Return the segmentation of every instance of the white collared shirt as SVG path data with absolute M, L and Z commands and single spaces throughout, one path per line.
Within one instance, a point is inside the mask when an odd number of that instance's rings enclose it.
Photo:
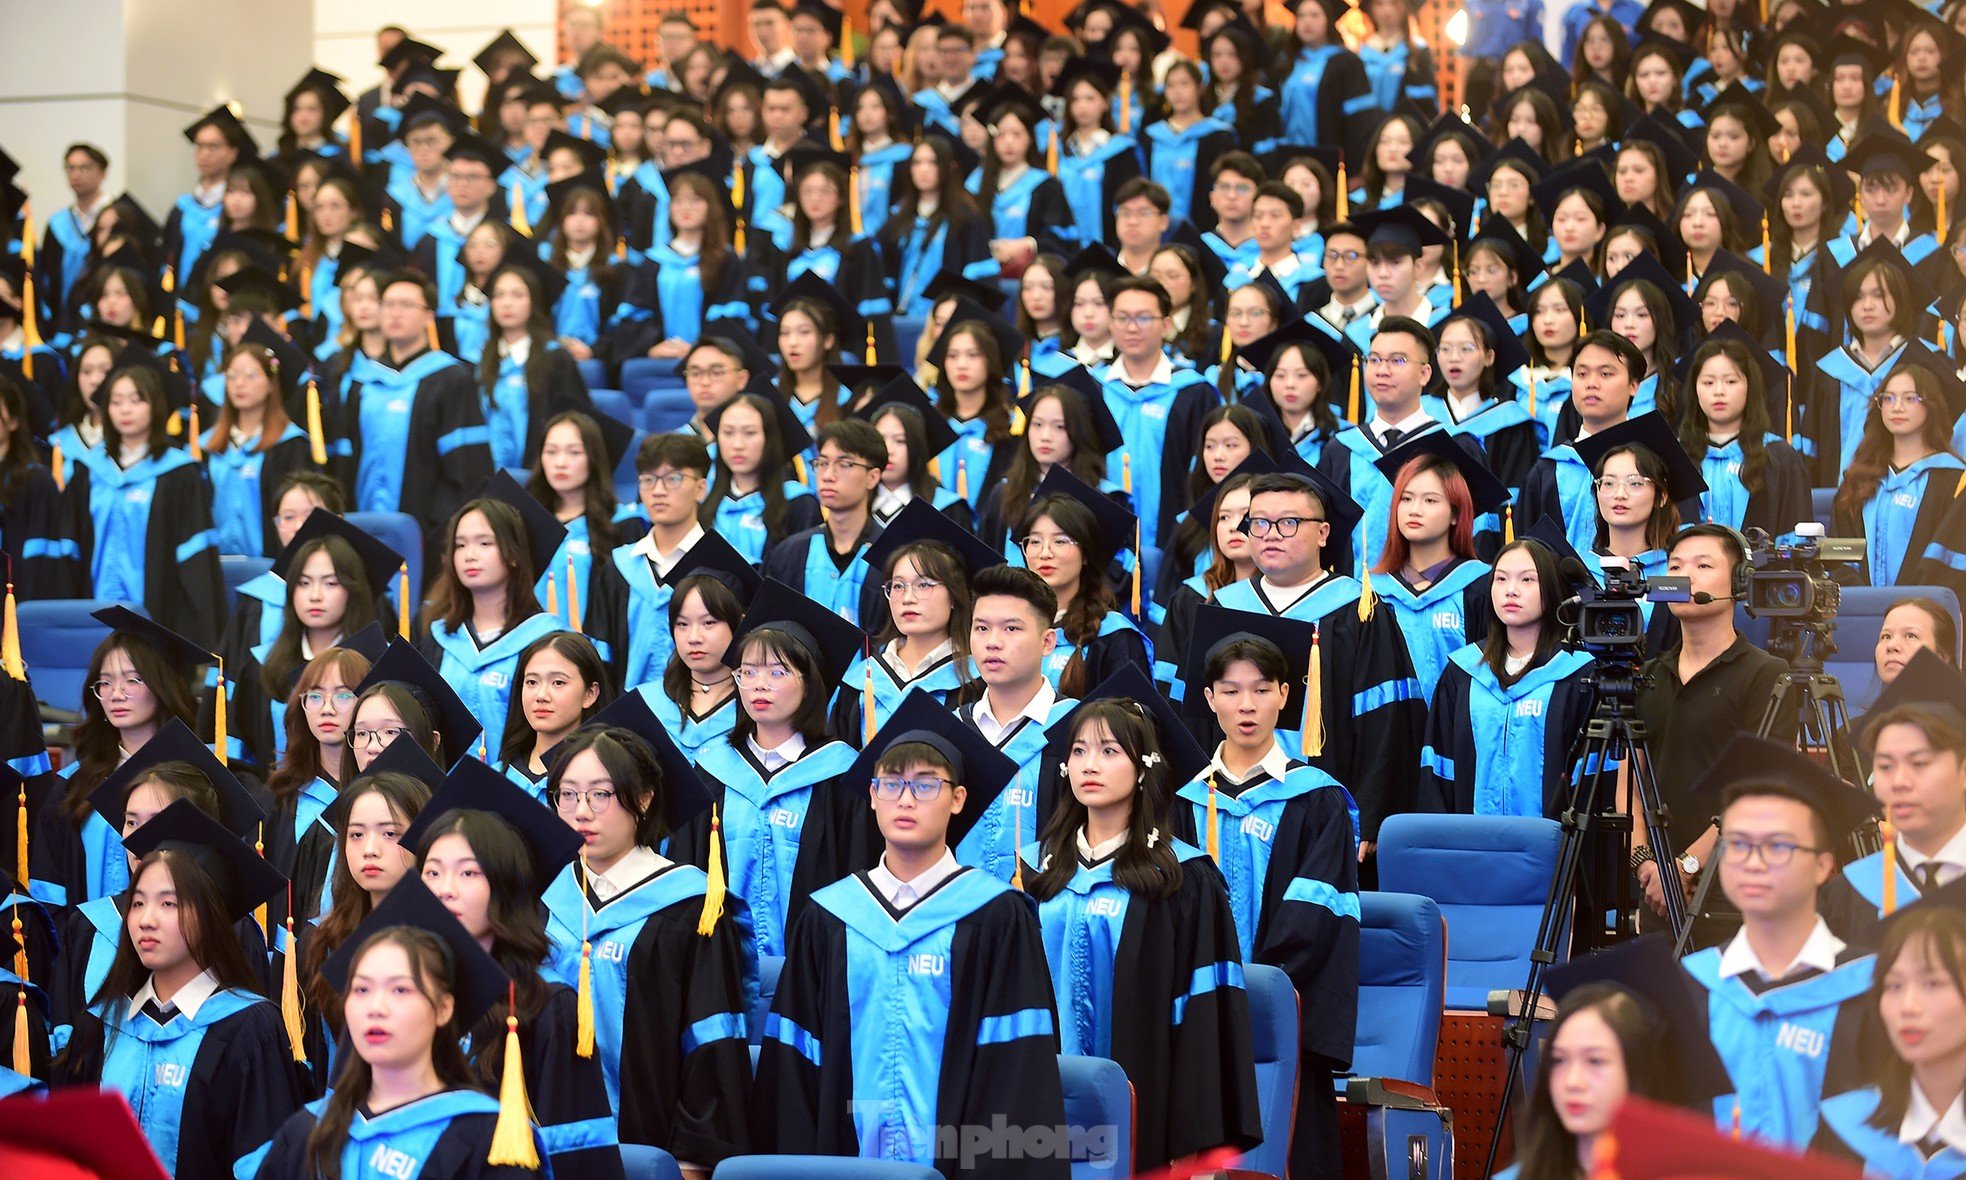
M 665 553 L 657 548 L 653 529 L 633 545 L 631 552 L 652 562 L 658 574 L 665 577 L 705 534 L 700 524 L 695 524 L 674 549 Z
M 1108 377 L 1117 379 L 1131 388 L 1137 389 L 1156 384 L 1165 384 L 1171 382 L 1173 369 L 1171 358 L 1164 351 L 1159 354 L 1156 366 L 1145 381 L 1135 382 L 1128 372 L 1124 360 L 1116 358 L 1108 369 Z
M 1428 427 L 1436 424 L 1434 419 L 1423 408 L 1396 422 L 1389 422 L 1376 414 L 1369 426 L 1373 437 L 1383 448 L 1388 431 L 1396 429 L 1402 432 L 1402 441 Z
M 475 216 L 467 217 L 454 211 L 449 220 L 452 229 L 460 235 L 466 237 L 485 221 L 488 211 L 482 211 Z
M 1124 831 L 1095 846 L 1088 843 L 1084 830 L 1082 827 L 1075 837 L 1078 853 L 1082 858 L 1096 861 L 1111 856 L 1125 843 L 1128 834 Z
M 755 60 L 752 64 L 758 67 L 761 73 L 765 73 L 768 77 L 775 76 L 797 61 L 797 52 L 788 46 L 775 53 L 763 58 Z
M 1901 250 L 1912 238 L 1912 227 L 1907 217 L 1889 240 Z M 1865 228 L 1857 234 L 1856 243 L 1858 250 L 1866 248 L 1878 239 L 1873 223 L 1867 222 Z
M 1345 312 L 1350 311 L 1354 319 L 1363 316 L 1368 316 L 1378 305 L 1377 296 L 1368 291 L 1358 301 L 1348 304 L 1339 301 L 1335 296 L 1319 310 L 1319 314 L 1334 325 L 1342 326 L 1346 323 Z
M 885 853 L 876 868 L 868 872 L 869 880 L 890 906 L 898 910 L 906 910 L 955 874 L 961 868 L 951 850 L 945 848 L 944 854 L 938 861 L 909 881 L 902 881 L 887 868 Z
M 1226 748 L 1226 742 L 1218 744 L 1204 775 L 1212 774 L 1236 783 L 1245 782 L 1254 777 L 1256 769 L 1265 773 L 1272 779 L 1281 781 L 1287 772 L 1290 760 L 1280 743 L 1273 739 L 1271 747 L 1255 767 L 1240 776 L 1234 774 L 1227 768 L 1223 755 Z
M 1956 1097 L 1943 1116 L 1935 1109 L 1915 1080 L 1911 1086 L 1906 1113 L 1898 1132 L 1899 1142 L 1907 1144 L 1917 1144 L 1936 1133 L 1937 1137 L 1953 1150 L 1966 1153 L 1966 1095 Z
M 188 1020 L 195 1019 L 197 1012 L 219 989 L 217 978 L 207 969 L 196 976 L 180 988 L 167 1003 Z M 135 1018 L 146 1004 L 154 1002 L 163 1008 L 167 1004 L 156 995 L 153 975 L 131 999 L 128 1011 L 131 1018 Z
M 224 178 L 210 186 L 193 184 L 192 195 L 197 203 L 205 208 L 212 208 L 217 206 L 221 203 L 227 187 L 227 182 Z
M 1465 421 L 1478 410 L 1486 399 L 1478 390 L 1464 397 L 1449 390 L 1446 397 L 1455 421 Z
M 1029 719 L 1042 726 L 1047 720 L 1057 701 L 1057 694 L 1048 680 L 1042 681 L 1037 692 L 1018 713 L 1003 721 L 999 721 L 991 710 L 988 691 L 978 700 L 973 715 L 978 733 L 994 745 L 1000 744 L 1005 733 L 1023 719 Z
M 1906 875 L 1917 883 L 1920 879 L 1917 869 L 1928 863 L 1938 863 L 1938 884 L 1942 887 L 1966 875 L 1966 828 L 1962 828 L 1933 856 L 1927 856 L 1919 852 L 1902 839 L 1897 840 L 1897 855 Z
M 883 520 L 890 520 L 914 499 L 912 489 L 905 484 L 898 488 L 891 489 L 883 485 L 876 489 L 873 505 L 874 516 Z
M 499 355 L 512 361 L 523 368 L 529 361 L 532 341 L 530 334 L 513 341 L 499 340 L 498 345 Z
M 1792 962 L 1780 976 L 1767 970 L 1749 943 L 1745 929 L 1737 933 L 1724 950 L 1719 969 L 1721 978 L 1733 978 L 1753 971 L 1764 980 L 1778 982 L 1810 967 L 1825 974 L 1835 969 L 1837 957 L 1847 945 L 1831 933 L 1825 921 L 1819 916 L 1812 931 Z
M 891 666 L 904 674 L 909 682 L 919 678 L 924 670 L 934 665 L 940 660 L 953 655 L 953 642 L 946 639 L 931 650 L 921 663 L 912 668 L 907 665 L 900 654 L 903 639 L 897 638 L 883 648 L 882 655 Z
M 18 326 L 5 337 L 0 337 L 0 351 L 11 351 L 17 349 L 25 351 L 24 329 Z
M 638 845 L 631 849 L 605 873 L 589 871 L 587 875 L 588 886 L 593 895 L 603 902 L 610 900 L 669 866 L 671 862 L 646 846 Z
M 798 760 L 805 752 L 806 742 L 802 734 L 794 733 L 783 744 L 771 749 L 763 748 L 754 736 L 747 738 L 747 745 L 751 753 L 763 766 L 767 772 L 774 772 Z
M 1318 574 L 1307 582 L 1288 586 L 1275 582 L 1266 575 L 1258 574 L 1258 587 L 1269 602 L 1278 605 L 1279 611 L 1286 611 L 1322 583 L 1329 575 L 1329 571 L 1320 570 Z
M 1103 146 L 1113 138 L 1112 133 L 1102 128 L 1094 128 L 1089 131 L 1079 131 L 1072 136 L 1072 142 L 1079 154 L 1088 155 Z
M 596 255 L 596 247 L 590 246 L 579 250 L 569 249 L 566 254 L 566 268 L 570 270 L 584 269 L 594 262 Z

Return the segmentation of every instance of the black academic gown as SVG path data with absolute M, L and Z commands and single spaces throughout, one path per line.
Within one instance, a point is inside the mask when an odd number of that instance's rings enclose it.
M 892 952 L 896 940 L 938 941 L 938 933 L 953 924 L 945 965 L 949 1007 L 943 1042 L 912 1045 L 935 1080 L 935 1123 L 938 1128 L 1063 1126 L 1064 1100 L 1056 1060 L 1055 1021 L 1034 1019 L 1029 1035 L 1002 1036 L 988 1031 L 1012 1018 L 1052 1017 L 1053 1002 L 1041 930 L 1030 898 L 1009 889 L 981 890 L 988 898 L 963 912 L 952 894 L 945 905 L 937 896 L 979 870 L 963 869 L 899 915 L 889 907 L 862 872 L 834 884 L 795 922 L 762 1049 L 754 1100 L 761 1135 L 772 1152 L 850 1156 L 871 1154 L 879 1148 L 859 1142 L 850 1103 L 877 1097 L 854 1092 L 854 1052 L 881 1048 L 855 1044 L 855 1008 L 880 999 L 855 994 L 850 944 L 873 941 L 878 952 Z M 936 1153 L 935 1166 L 948 1178 L 1065 1178 L 1071 1167 L 1062 1154 L 1047 1160 L 1009 1158 L 1008 1153 L 989 1153 L 964 1164 L 955 1154 Z M 811 1048 L 802 1052 L 791 1029 L 807 1032 Z M 828 902 L 855 915 L 851 925 Z M 961 1150 L 960 1135 L 947 1144 Z
M 155 477 L 144 547 L 144 606 L 154 621 L 207 648 L 217 642 L 224 608 L 223 582 L 217 545 L 198 541 L 213 530 L 211 490 L 197 464 L 184 464 Z M 87 586 L 96 542 L 90 507 L 90 469 L 86 464 L 75 464 L 63 495 L 64 534 L 75 541 L 79 575 Z M 180 546 L 200 546 L 181 561 Z
M 440 450 L 438 441 L 475 427 L 481 433 L 486 427 L 479 391 L 469 366 L 453 365 L 420 380 L 413 397 L 398 509 L 416 518 L 425 535 L 426 569 L 438 569 L 449 518 L 493 471 L 488 442 L 469 440 L 446 451 Z M 349 433 L 354 449 L 353 464 L 360 465 L 363 433 L 357 428 Z M 359 416 L 359 393 L 347 412 Z
M 1803 457 L 1785 442 L 1773 441 L 1766 444 L 1766 462 L 1762 474 L 1762 487 L 1749 495 L 1741 530 L 1760 528 L 1775 537 L 1793 532 L 1798 522 L 1814 520 L 1809 470 Z
M 263 557 L 277 557 L 281 551 L 275 520 L 281 488 L 287 478 L 294 473 L 305 471 L 322 471 L 312 461 L 311 442 L 304 432 L 305 418 L 301 418 L 303 433 L 275 444 L 265 452 L 259 480 Z
M 515 1180 L 542 1175 L 542 1171 L 508 1165 L 491 1165 L 487 1161 L 498 1116 L 494 1111 L 450 1117 L 432 1149 L 420 1157 L 416 1180 Z M 307 1142 L 318 1120 L 312 1111 L 303 1108 L 280 1126 L 254 1176 L 256 1180 L 286 1180 L 307 1175 Z
M 1924 555 L 1935 541 L 1956 552 L 1966 550 L 1966 482 L 1951 470 L 1935 470 L 1927 481 L 1926 492 L 1914 516 L 1912 532 L 1902 554 L 1896 582 L 1899 586 L 1934 585 L 1950 587 L 1960 597 L 1966 600 L 1966 572 Z M 1867 537 L 1861 509 L 1850 511 L 1839 508 L 1833 513 L 1831 535 L 1842 537 Z M 1856 585 L 1872 584 L 1868 559 L 1854 567 Z
M 688 324 L 669 325 L 663 316 L 659 291 L 660 263 L 652 256 L 630 269 L 622 293 L 622 304 L 633 315 L 605 331 L 597 351 L 613 369 L 625 361 L 648 356 L 651 349 L 665 340 L 691 330 Z M 748 259 L 728 252 L 714 286 L 704 286 L 702 298 L 703 316 L 708 317 L 715 309 L 749 305 L 753 295 L 748 289 L 756 259 L 771 247 L 768 236 L 759 235 Z M 687 338 L 691 340 L 714 333 L 715 320 L 705 318 Z
M 991 261 L 990 241 L 993 235 L 993 223 L 987 212 L 983 215 L 945 221 L 942 269 L 964 273 L 971 265 Z M 896 302 L 895 315 L 910 315 L 908 308 L 901 305 L 899 286 L 904 264 L 904 250 L 915 228 L 912 220 L 905 219 L 897 210 L 884 224 L 875 236 L 888 288 Z M 1063 206 L 1062 190 L 1059 191 L 1059 205 Z M 931 276 L 922 276 L 923 286 Z
M 12 556 L 11 578 L 16 596 L 23 601 L 86 596 L 86 586 L 77 583 L 78 567 L 58 558 L 63 536 L 59 492 L 51 472 L 43 464 L 33 463 L 15 478 L 15 485 L 0 496 L 0 550 Z
M 619 1180 L 624 1174 L 619 1147 L 615 1143 L 558 1151 L 553 1131 L 579 1123 L 614 1119 L 599 1056 L 581 1057 L 576 1053 L 577 993 L 563 984 L 549 984 L 549 995 L 541 1011 L 520 1022 L 519 1030 L 524 1078 L 533 1121 L 550 1152 L 549 1162 L 556 1180 Z M 472 1031 L 469 1041 L 474 1067 L 495 1044 L 502 1056 L 506 1033 L 506 1005 L 496 1003 Z

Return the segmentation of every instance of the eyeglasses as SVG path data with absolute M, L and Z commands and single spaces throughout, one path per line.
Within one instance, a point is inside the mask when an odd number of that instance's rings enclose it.
M 1341 251 L 1335 250 L 1327 250 L 1324 254 L 1324 263 L 1328 267 L 1336 263 L 1343 263 L 1354 264 L 1361 260 L 1363 256 L 1361 252 L 1356 250 Z
M 1721 297 L 1709 296 L 1702 300 L 1700 305 L 1703 310 L 1723 312 L 1738 312 L 1742 310 L 1742 305 L 1739 299 L 1729 296 Z
M 1924 397 L 1916 393 L 1879 393 L 1870 398 L 1873 404 L 1886 408 L 1908 408 L 1924 405 Z
M 554 799 L 557 810 L 561 812 L 573 812 L 584 800 L 591 813 L 598 815 L 609 810 L 616 800 L 616 792 L 607 788 L 595 788 L 585 791 L 562 787 L 555 792 Z
M 1163 317 L 1157 314 L 1141 314 L 1112 316 L 1112 323 L 1117 327 L 1125 327 L 1139 329 L 1151 328 L 1160 323 Z
M 104 677 L 91 683 L 90 687 L 97 699 L 107 699 L 119 689 L 126 695 L 132 695 L 145 688 L 145 682 L 141 676 L 132 674 L 119 679 Z
M 1055 552 L 1064 552 L 1078 547 L 1078 542 L 1073 538 L 1061 534 L 1052 537 L 1028 536 L 1018 542 L 1021 550 L 1027 554 L 1037 553 L 1049 549 Z
M 940 795 L 947 781 L 936 776 L 925 776 L 913 779 L 890 777 L 877 777 L 872 780 L 872 788 L 877 798 L 891 802 L 900 799 L 904 792 L 910 792 L 919 801 L 931 800 Z
M 706 366 L 690 366 L 684 369 L 685 379 L 689 381 L 703 380 L 714 381 L 723 381 L 732 375 L 733 369 L 726 365 L 708 365 Z
M 837 473 L 841 475 L 850 475 L 857 470 L 876 470 L 872 464 L 846 458 L 829 459 L 820 456 L 812 461 L 811 466 L 815 474 L 822 475 Z
M 903 579 L 894 579 L 883 584 L 882 589 L 889 598 L 900 598 L 910 591 L 918 598 L 923 598 L 943 587 L 944 582 L 933 578 L 922 577 L 911 580 Z
M 1650 478 L 1642 475 L 1630 475 L 1626 476 L 1601 476 L 1593 482 L 1598 491 L 1607 494 L 1614 494 L 1621 490 L 1634 494 L 1641 491 L 1653 482 Z
M 344 690 L 329 694 L 314 690 L 304 694 L 301 699 L 302 707 L 309 712 L 319 712 L 331 701 L 338 711 L 348 708 L 357 700 L 357 694 L 351 691 Z
M 659 485 L 673 491 L 681 488 L 693 473 L 683 472 L 671 472 L 664 474 L 646 473 L 638 475 L 638 487 L 643 490 L 652 490 Z
M 1258 537 L 1265 537 L 1273 533 L 1280 538 L 1287 539 L 1294 537 L 1300 530 L 1302 524 L 1323 522 L 1325 518 L 1296 517 L 1268 518 L 1259 518 L 1251 516 L 1248 520 L 1251 535 Z
M 397 726 L 374 729 L 364 729 L 358 728 L 350 731 L 349 738 L 352 745 L 357 748 L 367 748 L 371 747 L 386 748 L 405 732 L 404 727 Z
M 1793 841 L 1779 838 L 1762 841 L 1755 841 L 1736 836 L 1725 836 L 1719 841 L 1722 863 L 1735 866 L 1745 865 L 1753 854 L 1758 852 L 1765 866 L 1772 869 L 1779 869 L 1789 864 L 1797 852 L 1819 853 L 1823 850 L 1799 844 Z
M 1456 343 L 1438 345 L 1437 351 L 1440 357 L 1457 359 L 1476 356 L 1481 350 L 1478 345 L 1471 343 Z
M 1271 318 L 1271 313 L 1267 308 L 1259 307 L 1249 308 L 1236 308 L 1228 312 L 1226 318 L 1233 322 L 1244 322 L 1267 319 Z
M 1375 353 L 1370 353 L 1364 359 L 1364 364 L 1368 367 L 1389 367 L 1396 371 L 1402 370 L 1412 363 L 1412 359 L 1404 354 L 1397 354 L 1387 355 Z
M 736 673 L 736 678 L 740 683 L 751 684 L 761 681 L 767 681 L 775 685 L 783 682 L 788 679 L 799 675 L 798 671 L 779 665 L 764 667 L 746 665 L 739 668 Z

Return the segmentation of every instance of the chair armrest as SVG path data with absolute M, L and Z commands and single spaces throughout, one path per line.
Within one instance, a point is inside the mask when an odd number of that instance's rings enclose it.
M 1348 1079 L 1345 1100 L 1354 1105 L 1413 1110 L 1437 1110 L 1444 1106 L 1431 1088 L 1412 1082 L 1391 1078 L 1369 1078 L 1353 1077 Z

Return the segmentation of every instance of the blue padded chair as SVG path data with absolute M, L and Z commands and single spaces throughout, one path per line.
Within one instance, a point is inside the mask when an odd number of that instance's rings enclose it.
M 1891 587 L 1844 587 L 1837 621 L 1838 653 L 1825 661 L 1825 671 L 1837 677 L 1844 690 L 1850 715 L 1854 716 L 1869 707 L 1882 688 L 1875 671 L 1874 652 L 1883 621 L 1892 604 L 1910 597 L 1932 598 L 1949 610 L 1957 623 L 1961 607 L 1957 596 L 1949 587 L 1905 585 Z
M 623 1144 L 620 1149 L 622 1158 L 625 1180 L 683 1180 L 677 1160 L 668 1152 L 652 1146 L 635 1144 Z
M 228 612 L 236 603 L 238 588 L 246 582 L 270 570 L 274 562 L 270 558 L 242 555 L 223 554 L 220 559 L 226 606 Z
M 1824 525 L 1826 529 L 1830 527 L 1833 514 L 1833 501 L 1837 489 L 1833 487 L 1811 489 L 1811 498 L 1812 516 L 1814 520 Z
M 1110 1059 L 1062 1054 L 1058 1059 L 1065 1102 L 1065 1125 L 1073 1131 L 1071 1168 L 1074 1180 L 1110 1180 L 1131 1175 L 1134 1143 L 1135 1100 L 1130 1082 L 1121 1068 Z
M 686 388 L 658 388 L 650 390 L 643 406 L 643 425 L 650 434 L 671 433 L 686 424 L 696 409 Z
M 589 391 L 594 408 L 628 426 L 636 425 L 641 418 L 628 394 L 622 391 L 607 389 L 594 389 Z M 624 453 L 612 474 L 618 500 L 623 503 L 634 503 L 637 497 L 634 457 L 639 445 L 640 436 L 638 432 Z
M 107 600 L 73 599 L 18 602 L 19 641 L 38 702 L 54 709 L 79 715 L 90 659 L 96 647 L 108 636 L 111 630 L 90 616 L 94 612 L 118 604 Z
M 1263 1142 L 1228 1165 L 1233 1169 L 1278 1177 L 1287 1175 L 1301 1060 L 1300 1051 L 1300 999 L 1286 972 L 1271 965 L 1245 963 L 1245 984 L 1249 1004 L 1263 1138 Z
M 1453 1175 L 1452 1114 L 1438 1099 L 1432 1088 L 1446 977 L 1447 931 L 1438 906 L 1429 898 L 1407 893 L 1367 892 L 1361 893 L 1360 986 L 1352 1071 L 1341 1098 L 1348 1105 L 1366 1108 L 1369 1169 L 1372 1176 L 1405 1176 L 1417 1180 L 1449 1180 Z
M 712 1175 L 712 1180 L 942 1180 L 939 1172 L 929 1167 L 905 1163 L 848 1157 L 781 1155 L 754 1155 L 728 1158 L 719 1164 Z
M 894 316 L 891 322 L 898 350 L 898 361 L 912 372 L 913 362 L 921 335 L 925 329 L 927 321 L 926 317 L 916 316 Z
M 351 512 L 345 517 L 348 521 L 391 548 L 406 560 L 413 594 L 418 600 L 412 604 L 412 614 L 420 606 L 423 583 L 423 533 L 415 518 L 405 513 Z M 398 588 L 393 584 L 384 588 L 371 588 L 388 592 L 393 602 Z
M 600 360 L 592 358 L 575 363 L 584 384 L 589 390 L 607 385 L 607 375 L 605 366 Z
M 1447 814 L 1403 814 L 1389 817 L 1380 830 L 1380 884 L 1384 890 L 1428 896 L 1438 905 L 1450 933 L 1445 1000 L 1447 1010 L 1486 1012 L 1488 992 L 1520 987 L 1528 975 L 1537 926 L 1554 876 L 1561 843 L 1561 826 L 1546 818 Z M 1568 937 L 1560 939 L 1557 963 L 1567 960 Z
M 624 361 L 621 367 L 620 388 L 638 406 L 645 403 L 650 392 L 657 388 L 683 388 L 684 380 L 679 371 L 680 360 L 669 358 L 654 358 L 642 357 Z

